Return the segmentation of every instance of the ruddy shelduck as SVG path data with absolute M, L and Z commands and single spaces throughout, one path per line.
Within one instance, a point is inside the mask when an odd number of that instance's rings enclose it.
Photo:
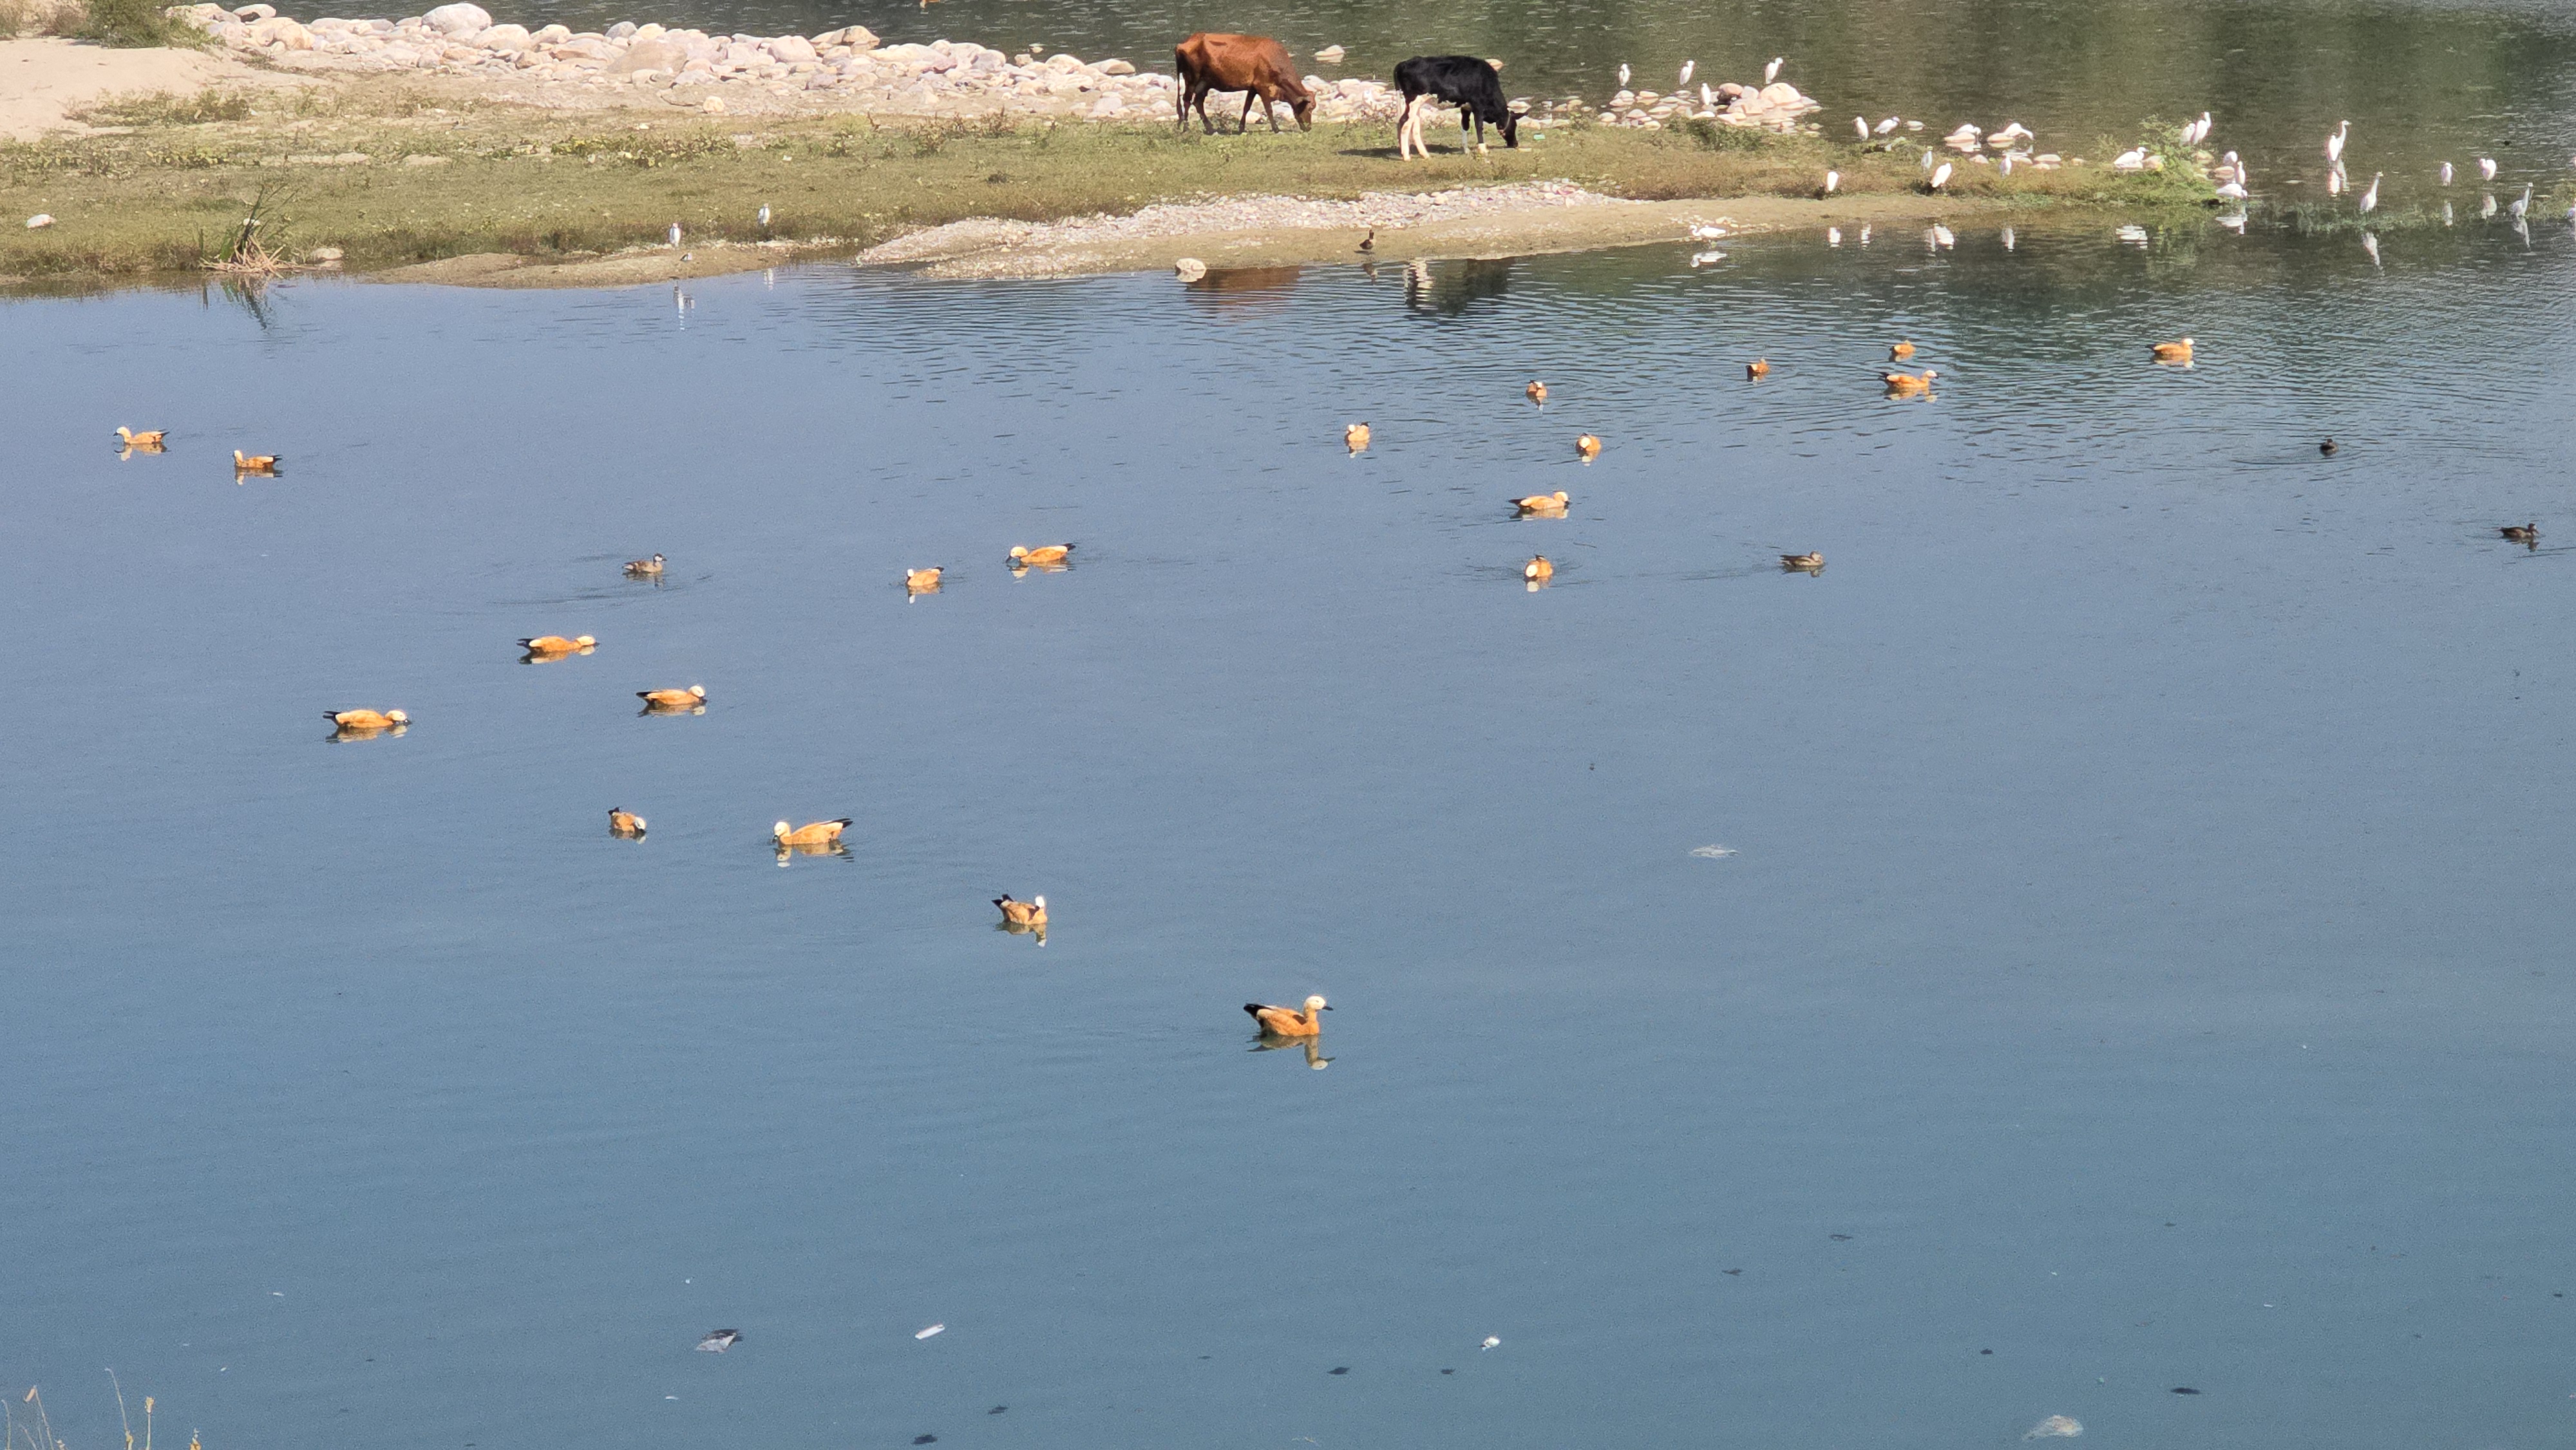
M 1009 552 L 1008 558 L 1014 567 L 1052 567 L 1066 564 L 1076 545 L 1071 543 L 1033 548 L 1014 546 Z
M 945 566 L 934 566 L 920 569 L 906 569 L 904 583 L 908 591 L 913 594 L 936 592 L 940 589 Z
M 1372 433 L 1370 424 L 1363 422 L 1348 425 L 1343 436 L 1346 446 L 1350 452 L 1355 454 L 1368 448 L 1370 444 Z
M 1913 356 L 1916 351 L 1916 345 L 1906 340 L 1900 340 L 1890 346 L 1889 353 L 1891 361 L 1902 361 Z
M 623 570 L 626 575 L 634 577 L 657 577 L 665 572 L 665 557 L 661 554 L 657 553 L 647 558 L 628 561 L 623 565 Z
M 573 638 L 551 635 L 523 638 L 516 642 L 529 654 L 537 656 L 589 653 L 597 644 L 595 637 L 584 634 Z
M 788 847 L 820 847 L 838 844 L 844 831 L 852 822 L 852 818 L 839 818 L 834 820 L 812 822 L 802 826 L 792 827 L 788 821 L 780 820 L 773 826 L 773 838 L 778 845 Z
M 276 473 L 282 461 L 279 455 L 246 455 L 236 448 L 234 455 L 237 474 L 255 474 L 272 475 Z
M 1570 497 L 1567 492 L 1561 490 L 1551 494 L 1542 494 L 1523 497 L 1511 500 L 1520 515 L 1563 514 L 1569 505 Z
M 636 692 L 638 698 L 644 700 L 649 710 L 675 710 L 703 708 L 707 693 L 703 685 L 693 685 L 684 689 L 661 689 Z
M 1598 456 L 1602 447 L 1601 441 L 1597 436 L 1586 433 L 1578 436 L 1575 443 L 1577 454 L 1587 461 Z
M 362 708 L 325 712 L 338 728 L 351 731 L 388 729 L 409 724 L 408 714 L 402 709 L 383 711 Z
M 1321 1029 L 1318 1013 L 1331 1009 L 1323 995 L 1312 995 L 1305 999 L 1302 1010 L 1254 1003 L 1244 1004 L 1244 1010 L 1253 1017 L 1264 1035 L 1283 1037 L 1311 1037 L 1319 1035 Z
M 1043 894 L 1027 902 L 1018 901 L 1006 893 L 992 902 L 1000 911 L 1005 923 L 1010 926 L 1023 928 L 1042 927 L 1049 922 Z
M 166 430 L 156 430 L 136 432 L 120 425 L 116 431 L 124 448 L 147 452 L 162 452 L 166 439 Z
M 1534 555 L 1524 567 L 1523 574 L 1525 580 L 1533 584 L 1544 583 L 1552 578 L 1556 567 L 1543 555 Z
M 2539 535 L 2535 521 L 2524 525 L 2514 526 L 2503 526 L 2499 531 L 2501 538 L 2514 542 L 2535 545 Z
M 1812 551 L 1802 554 L 1783 554 L 1779 556 L 1783 570 L 1806 570 L 1811 571 L 1821 569 L 1824 564 L 1824 557 L 1820 551 Z
M 1766 376 L 1771 372 L 1771 367 L 1766 358 L 1757 358 L 1746 365 L 1747 380 L 1757 380 Z
M 2154 361 L 2162 363 L 2188 363 L 2193 359 L 2194 340 L 2187 336 L 2173 341 L 2155 343 L 2151 345 L 2151 354 Z
M 625 838 L 642 838 L 647 832 L 647 823 L 644 818 L 620 808 L 612 808 L 609 812 L 609 828 L 612 835 Z
M 1934 380 L 1940 376 L 1937 371 L 1927 369 L 1919 375 L 1896 372 L 1883 373 L 1881 377 L 1889 393 L 1896 396 L 1910 396 L 1928 393 Z
M 1534 403 L 1543 403 L 1548 395 L 1548 389 L 1543 381 L 1532 379 L 1524 389 L 1526 396 Z

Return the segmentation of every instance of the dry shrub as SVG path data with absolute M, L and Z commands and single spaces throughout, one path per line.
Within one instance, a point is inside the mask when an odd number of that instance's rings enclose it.
M 81 0 L 0 0 L 0 39 L 21 36 L 66 36 L 78 33 L 87 20 L 87 9 Z

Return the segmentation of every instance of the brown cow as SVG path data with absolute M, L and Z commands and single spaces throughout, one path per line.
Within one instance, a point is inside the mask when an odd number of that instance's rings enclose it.
M 1208 134 L 1216 132 L 1206 110 L 1206 96 L 1213 91 L 1244 91 L 1247 99 L 1238 132 L 1247 131 L 1252 106 L 1259 101 L 1274 134 L 1280 130 L 1273 106 L 1284 99 L 1302 130 L 1310 130 L 1315 98 L 1296 73 L 1284 45 L 1271 37 L 1199 32 L 1180 43 L 1174 51 L 1176 74 L 1181 83 L 1177 120 L 1183 130 L 1194 105 Z

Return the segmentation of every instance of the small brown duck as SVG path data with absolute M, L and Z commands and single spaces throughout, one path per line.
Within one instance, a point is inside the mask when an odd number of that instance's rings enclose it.
M 1783 554 L 1779 556 L 1782 568 L 1788 571 L 1819 571 L 1824 565 L 1824 557 L 1819 550 L 1801 554 Z
M 1255 1003 L 1244 1004 L 1244 1010 L 1253 1017 L 1264 1035 L 1289 1038 L 1312 1037 L 1320 1034 L 1319 1011 L 1332 1009 L 1322 995 L 1311 995 L 1305 1001 L 1301 1010 Z
M 1524 390 L 1526 397 L 1535 404 L 1543 404 L 1550 392 L 1543 381 L 1533 379 L 1526 386 Z
M 1511 500 L 1520 516 L 1563 516 L 1570 502 L 1570 495 L 1561 490 L 1551 494 L 1542 494 L 1523 497 Z
M 623 566 L 623 572 L 630 577 L 658 577 L 664 574 L 666 561 L 662 554 L 656 553 L 648 558 L 628 561 Z
M 1533 585 L 1543 584 L 1552 579 L 1556 567 L 1543 555 L 1534 555 L 1523 568 L 1524 580 Z
M 2517 526 L 2503 526 L 2499 531 L 2500 536 L 2506 540 L 2535 547 L 2540 535 L 2535 521 Z
M 1374 252 L 1374 227 L 1368 229 L 1367 233 L 1358 245 L 1357 250 L 1363 253 Z
M 1359 422 L 1348 425 L 1343 436 L 1347 449 L 1353 454 L 1366 450 L 1370 445 L 1372 434 L 1371 426 L 1366 422 Z
M 234 455 L 237 475 L 255 475 L 276 476 L 283 459 L 277 455 L 246 455 L 236 448 Z
M 641 839 L 646 835 L 647 823 L 644 818 L 619 808 L 612 808 L 609 812 L 609 830 L 613 836 L 630 839 Z
M 703 711 L 707 693 L 704 685 L 693 685 L 684 689 L 660 689 L 636 692 L 638 698 L 644 701 L 646 710 L 657 713 L 684 711 L 695 713 Z
M 910 594 L 935 594 L 939 592 L 939 576 L 948 572 L 946 565 L 934 564 L 926 569 L 907 569 L 903 571 L 903 591 Z
M 560 657 L 576 653 L 587 654 L 593 651 L 597 643 L 595 637 L 586 635 L 569 638 L 553 635 L 522 638 L 517 642 L 527 655 L 541 659 Z
M 408 725 L 410 719 L 403 709 L 383 711 L 361 708 L 324 713 L 342 731 L 373 731 L 400 728 Z
M 844 831 L 852 822 L 852 818 L 840 818 L 832 820 L 814 822 L 794 827 L 784 819 L 774 823 L 773 840 L 781 847 L 828 847 L 838 844 Z
M 1748 380 L 1758 380 L 1769 375 L 1771 367 L 1766 358 L 1758 358 L 1746 364 L 1746 373 Z
M 1941 376 L 1937 371 L 1927 369 L 1919 375 L 1900 372 L 1889 372 L 1881 374 L 1882 380 L 1891 396 L 1919 396 L 1929 393 L 1934 380 Z
M 1916 351 L 1916 345 L 1909 340 L 1901 340 L 1889 346 L 1890 361 L 1903 361 L 1912 357 Z
M 2151 355 L 2154 362 L 2170 364 L 2189 364 L 2193 359 L 2194 342 L 2192 338 L 2186 336 L 2173 341 L 2155 343 L 2151 345 Z
M 1053 568 L 1064 566 L 1076 545 L 1071 543 L 1031 548 L 1015 545 L 1007 555 L 1012 568 L 1021 569 L 1032 567 Z
M 992 902 L 1002 914 L 1005 924 L 1014 928 L 1041 928 L 1049 923 L 1043 894 L 1027 902 L 1017 901 L 1006 893 Z
M 1580 457 L 1587 461 L 1594 459 L 1598 456 L 1602 448 L 1601 440 L 1595 435 L 1586 433 L 1578 436 L 1575 442 L 1576 451 Z
M 163 451 L 166 440 L 166 430 L 156 430 L 136 432 L 120 425 L 116 431 L 124 449 L 149 453 L 159 453 Z

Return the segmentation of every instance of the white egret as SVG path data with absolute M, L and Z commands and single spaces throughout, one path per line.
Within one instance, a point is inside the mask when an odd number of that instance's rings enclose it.
M 681 224 L 675 221 L 670 226 L 668 233 L 669 245 L 677 249 L 681 244 L 683 234 Z
M 1716 240 L 1724 238 L 1729 234 L 1727 228 L 1722 226 L 1694 223 L 1688 227 L 1688 236 L 1694 240 Z
M 1623 62 L 1618 69 L 1618 81 L 1621 88 L 1626 89 L 1629 85 L 1631 77 L 1631 67 Z
M 1701 83 L 1699 89 L 1703 109 L 1714 109 L 1717 104 L 1717 98 L 1711 88 L 1705 83 Z
M 2213 127 L 2213 119 L 2209 111 L 2204 111 L 2196 122 L 2191 144 L 2197 146 L 2206 141 Z
M 1830 196 L 1837 190 L 1839 183 L 1839 174 L 1837 170 L 1829 169 L 1825 174 L 1822 191 L 1824 195 Z
M 1785 62 L 1785 57 L 1775 57 L 1766 66 L 1763 77 L 1763 81 L 1766 86 L 1775 82 Z
M 2242 201 L 2248 198 L 2249 194 L 2245 187 L 2235 181 L 2231 180 L 2216 188 L 2215 193 L 2218 197 L 2233 201 Z
M 2533 186 L 2528 182 L 2522 195 L 2511 203 L 2508 209 L 2513 219 L 2518 223 L 2526 217 L 2533 195 Z
M 1866 141 L 1870 135 L 1870 129 L 1865 117 L 1856 116 L 1854 119 L 1857 138 Z
M 765 234 L 769 229 L 772 215 L 771 207 L 765 202 L 759 209 L 757 216 L 758 224 Z
M 2453 185 L 2454 169 L 2451 163 L 2446 161 L 2440 164 L 2439 173 L 2439 184 L 2445 187 Z
M 2477 158 L 2477 164 L 2482 180 L 2491 182 L 2497 174 L 2497 163 L 2493 158 L 2485 157 Z
M 1677 86 L 1688 86 L 1695 69 L 1695 59 L 1686 59 L 1680 70 L 1678 79 Z
M 1885 136 L 1896 130 L 1902 122 L 1898 116 L 1890 116 L 1878 123 L 1874 130 L 1876 135 Z
M 2349 131 L 2349 120 L 2340 121 L 2338 130 L 2327 137 L 2325 142 L 2324 153 L 2330 165 L 2339 165 Z
M 2373 181 L 2358 202 L 2358 214 L 2366 215 L 2374 211 L 2378 203 L 2378 191 L 2382 174 L 2374 173 Z
M 1829 227 L 1827 231 L 1827 240 L 1829 247 L 1839 248 L 1842 243 L 1842 235 L 1839 227 Z
M 2112 163 L 2115 170 L 2132 172 L 2144 169 L 2147 161 L 2147 153 L 2144 148 L 2133 148 L 2115 157 Z
M 1932 173 L 1929 184 L 1932 190 L 1939 191 L 1951 177 L 1953 169 L 1951 164 L 1944 161 Z

